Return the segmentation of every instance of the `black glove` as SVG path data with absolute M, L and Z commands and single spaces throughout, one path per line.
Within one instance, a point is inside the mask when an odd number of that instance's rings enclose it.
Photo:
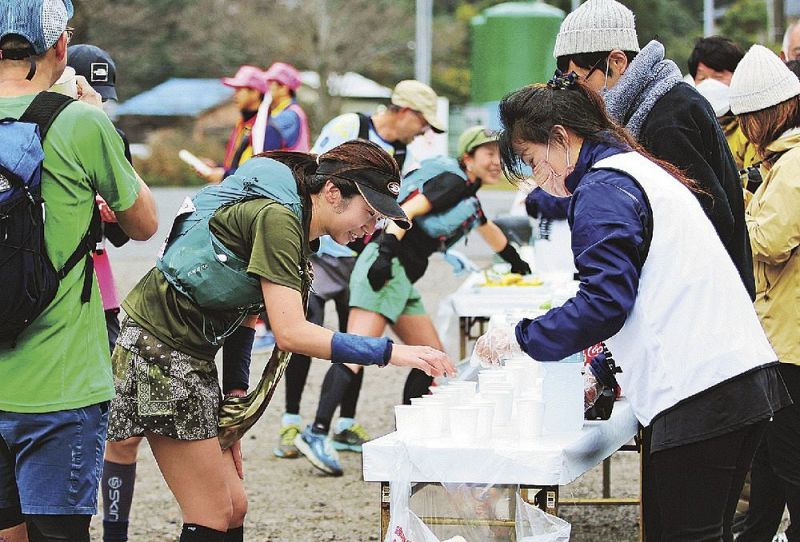
M 531 269 L 527 262 L 522 260 L 515 248 L 509 243 L 502 250 L 497 253 L 503 260 L 511 264 L 511 272 L 523 275 L 531 274 Z
M 397 252 L 400 242 L 395 235 L 384 232 L 378 242 L 379 244 L 378 256 L 370 268 L 367 275 L 370 285 L 375 292 L 379 291 L 392 277 L 392 260 Z

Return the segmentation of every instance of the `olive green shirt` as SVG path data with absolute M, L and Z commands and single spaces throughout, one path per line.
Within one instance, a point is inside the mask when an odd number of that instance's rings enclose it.
M 221 243 L 238 256 L 248 261 L 247 272 L 276 284 L 302 292 L 305 269 L 310 250 L 302 225 L 295 214 L 282 204 L 268 198 L 258 198 L 220 208 L 211 219 L 208 226 Z M 122 305 L 129 316 L 144 328 L 173 348 L 200 359 L 212 360 L 222 343 L 215 345 L 208 340 L 238 325 L 238 311 L 213 311 L 202 309 L 172 287 L 158 269 L 153 268 L 132 290 Z

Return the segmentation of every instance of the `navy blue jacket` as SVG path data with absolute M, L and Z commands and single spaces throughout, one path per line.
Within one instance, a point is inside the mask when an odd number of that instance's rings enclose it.
M 529 216 L 533 218 L 554 219 L 566 219 L 570 202 L 570 198 L 562 198 L 551 195 L 540 188 L 536 186 L 527 196 L 525 202 L 526 210 Z
M 645 260 L 649 243 L 648 225 L 652 223 L 652 213 L 640 187 L 630 176 L 620 172 L 608 170 L 590 170 L 594 163 L 602 159 L 626 151 L 620 147 L 587 141 L 583 144 L 573 173 L 566 178 L 566 186 L 572 193 L 567 216 L 572 232 L 572 249 L 581 284 L 577 295 L 564 304 L 535 319 L 523 319 L 516 327 L 517 341 L 530 356 L 541 361 L 557 361 L 615 335 L 622 327 L 635 302 L 641 270 Z

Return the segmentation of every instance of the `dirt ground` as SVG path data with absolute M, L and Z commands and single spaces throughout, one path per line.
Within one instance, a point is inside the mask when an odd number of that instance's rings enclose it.
M 272 453 L 284 404 L 284 390 L 281 384 L 265 415 L 244 439 L 245 484 L 249 499 L 249 511 L 245 525 L 246 539 L 252 541 L 276 541 L 296 542 L 337 540 L 368 541 L 379 539 L 380 484 L 362 482 L 360 454 L 341 453 L 344 475 L 338 478 L 323 476 L 303 458 L 289 460 L 275 458 Z M 140 451 L 133 507 L 130 518 L 130 538 L 132 542 L 177 541 L 181 526 L 180 513 L 145 443 Z M 621 542 L 638 540 L 638 506 L 615 507 L 563 507 L 560 515 L 572 524 L 572 541 L 612 540 Z M 400 402 L 406 371 L 390 367 L 385 369 L 372 368 L 366 372 L 357 418 L 374 437 L 393 431 L 392 406 Z M 182 199 L 191 192 L 179 189 L 156 190 L 162 227 L 154 240 L 110 250 L 121 294 L 126 294 L 152 264 L 158 246 L 165 237 L 171 217 Z M 429 313 L 435 318 L 439 302 L 455 290 L 462 279 L 453 277 L 448 265 L 434 256 L 428 273 L 418 284 Z M 636 496 L 638 489 L 638 454 L 626 452 L 617 454 L 612 459 L 612 495 L 621 497 Z M 322 380 L 329 363 L 317 360 L 312 366 L 301 407 L 304 424 L 313 419 Z M 562 497 L 600 497 L 602 472 L 597 467 L 561 490 Z M 481 264 L 488 263 L 488 251 L 474 235 L 465 251 Z M 92 540 L 102 540 L 102 519 L 99 514 L 92 522 Z M 511 195 L 506 193 L 487 203 L 499 209 L 506 208 Z M 257 377 L 266 359 L 264 354 L 254 356 L 253 378 Z M 452 325 L 444 342 L 454 345 L 456 330 Z M 331 315 L 325 322 L 336 321 Z

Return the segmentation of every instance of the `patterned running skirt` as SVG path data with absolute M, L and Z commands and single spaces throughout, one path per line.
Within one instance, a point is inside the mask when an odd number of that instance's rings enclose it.
M 216 437 L 218 432 L 219 410 L 221 396 L 216 367 L 213 362 L 193 357 L 172 348 L 128 318 L 123 323 L 112 358 L 116 394 L 111 404 L 109 420 L 108 440 L 117 441 L 136 436 L 143 436 L 145 431 L 179 440 L 201 440 Z

